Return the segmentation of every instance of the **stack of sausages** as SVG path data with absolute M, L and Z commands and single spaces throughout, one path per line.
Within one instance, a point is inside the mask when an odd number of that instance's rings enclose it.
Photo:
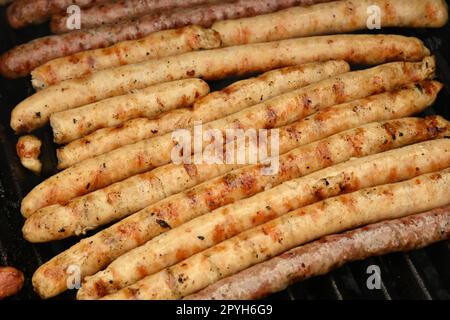
M 9 7 L 7 16 L 11 26 L 18 28 L 34 23 L 40 23 L 51 15 L 59 13 L 70 5 L 74 4 L 82 8 L 98 3 L 97 5 L 79 13 L 82 29 L 58 35 L 41 38 L 13 49 L 1 58 L 0 67 L 0 74 L 9 77 L 22 77 L 41 64 L 56 58 L 70 55 L 81 51 L 106 47 L 124 40 L 139 39 L 157 31 L 175 28 L 190 25 L 198 25 L 208 27 L 218 20 L 242 18 L 271 12 L 296 5 L 324 2 L 326 0 L 230 0 L 226 1 L 212 0 L 190 0 L 122 1 L 107 7 L 106 0 L 17 0 Z M 51 25 L 54 32 L 59 33 L 68 31 L 68 22 L 64 15 L 53 17 Z
M 12 112 L 11 127 L 18 133 L 27 133 L 50 123 L 57 144 L 66 144 L 57 151 L 60 172 L 35 187 L 22 201 L 21 211 L 26 220 L 23 229 L 24 239 L 38 244 L 80 235 L 108 224 L 115 223 L 85 239 L 41 266 L 33 276 L 34 289 L 43 298 L 53 297 L 67 290 L 68 267 L 77 265 L 84 280 L 77 299 L 257 299 L 280 290 L 297 280 L 322 274 L 343 263 L 380 254 L 422 247 L 450 237 L 450 122 L 439 116 L 423 118 L 411 117 L 434 104 L 443 85 L 435 80 L 436 62 L 420 39 L 394 35 L 334 34 L 366 29 L 368 6 L 380 7 L 383 27 L 442 27 L 448 20 L 447 6 L 443 0 L 381 0 L 341 1 L 313 4 L 321 1 L 160 1 L 142 1 L 132 11 L 134 0 L 92 5 L 92 1 L 78 1 L 85 13 L 81 23 L 90 29 L 39 39 L 5 53 L 0 62 L 3 75 L 20 76 L 31 72 L 36 93 L 19 104 Z M 258 164 L 225 164 L 195 163 L 194 147 L 182 152 L 188 163 L 172 163 L 172 150 L 178 146 L 172 131 L 183 128 L 192 135 L 199 121 L 205 130 L 214 129 L 222 135 L 227 147 L 240 141 L 225 141 L 227 129 L 265 129 L 279 140 L 279 172 L 273 175 L 264 174 L 270 155 L 258 152 Z M 37 8 L 47 1 L 36 1 L 37 15 L 29 16 L 25 0 L 18 0 L 7 9 L 10 23 L 17 27 L 51 18 L 54 32 L 65 32 L 64 1 L 56 1 L 41 13 Z M 206 81 L 261 72 L 257 77 L 238 81 L 220 91 L 211 92 Z M 68 49 L 57 60 L 52 60 L 61 45 Z M 247 160 L 253 152 L 248 141 L 244 141 Z M 364 69 L 352 72 L 350 64 L 365 65 Z M 30 48 L 38 52 L 30 59 Z M 164 17 L 168 24 L 156 22 Z

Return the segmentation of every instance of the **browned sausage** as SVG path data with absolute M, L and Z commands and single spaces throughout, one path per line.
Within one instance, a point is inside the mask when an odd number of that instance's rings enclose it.
M 450 205 L 413 216 L 374 224 L 342 234 L 328 236 L 311 243 L 291 250 L 277 257 L 222 280 L 197 293 L 184 298 L 190 300 L 232 300 L 257 299 L 282 290 L 294 282 L 327 273 L 339 267 L 348 262 L 365 259 L 372 256 L 401 251 L 407 251 L 424 247 L 436 242 L 450 238 Z
M 37 24 L 45 21 L 52 15 L 60 12 L 72 5 L 77 5 L 82 8 L 90 6 L 97 3 L 107 2 L 109 0 L 15 0 L 7 10 L 7 17 L 10 24 L 13 28 L 21 28 L 31 24 Z
M 0 267 L 0 300 L 5 298 L 16 294 L 22 289 L 24 282 L 24 276 L 22 272 L 14 268 L 10 267 Z
M 121 42 L 107 48 L 84 51 L 73 55 L 52 60 L 40 66 L 32 71 L 32 84 L 38 90 L 42 89 L 47 86 L 58 83 L 65 80 L 83 77 L 102 70 L 117 67 L 122 65 L 139 63 L 150 60 L 155 59 L 183 54 L 188 52 L 209 49 L 213 49 L 221 47 L 221 42 L 220 35 L 215 31 L 197 26 L 188 26 L 183 28 L 166 30 L 153 33 L 141 39 Z

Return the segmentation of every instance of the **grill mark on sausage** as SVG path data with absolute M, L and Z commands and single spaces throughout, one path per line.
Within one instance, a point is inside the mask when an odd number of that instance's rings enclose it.
M 333 84 L 333 92 L 335 96 L 336 102 L 338 104 L 342 103 L 346 101 L 345 86 L 345 84 L 341 81 L 337 82 L 339 83 Z
M 437 16 L 437 11 L 435 7 L 434 7 L 432 3 L 428 3 L 425 8 L 425 10 L 426 16 L 432 20 L 436 20 Z
M 271 107 L 267 107 L 266 112 L 266 128 L 270 129 L 275 127 L 278 117 L 277 112 Z
M 178 261 L 182 261 L 189 257 L 190 255 L 190 254 L 187 250 L 180 248 L 178 250 L 177 248 L 176 254 L 176 258 Z
M 198 173 L 197 166 L 193 164 L 184 164 L 184 168 L 189 176 L 190 178 L 194 178 L 198 176 Z
M 328 143 L 325 141 L 318 143 L 317 148 L 318 157 L 319 157 L 321 162 L 325 164 L 326 166 L 330 166 L 333 162 L 332 157 L 332 152 L 330 151 Z
M 390 137 L 391 141 L 395 141 L 397 139 L 398 131 L 397 127 L 396 127 L 394 122 L 389 123 L 387 122 L 382 125 L 382 126 L 385 130 L 388 136 Z
M 226 239 L 225 235 L 225 231 L 223 226 L 221 225 L 216 225 L 213 232 L 213 240 L 215 243 L 219 243 Z
M 272 225 L 267 225 L 262 228 L 263 233 L 271 238 L 273 242 L 279 242 L 281 243 L 283 239 L 283 235 L 280 232 L 276 226 Z
M 97 292 L 101 295 L 99 296 L 103 296 L 107 294 L 108 294 L 108 288 L 107 290 L 108 285 L 103 282 L 103 280 L 96 282 L 94 287 L 96 292 Z
M 352 148 L 355 153 L 358 157 L 362 155 L 363 154 L 362 152 L 365 140 L 365 136 L 366 132 L 363 128 L 358 128 L 354 134 L 350 135 L 347 136 L 347 141 L 350 142 Z

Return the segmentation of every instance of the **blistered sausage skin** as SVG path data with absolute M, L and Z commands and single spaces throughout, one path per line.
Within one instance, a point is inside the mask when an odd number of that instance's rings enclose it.
M 92 103 L 113 96 L 121 95 L 134 89 L 138 89 L 158 83 L 195 77 L 207 80 L 219 79 L 234 75 L 241 75 L 253 72 L 262 72 L 281 67 L 296 65 L 311 62 L 318 62 L 336 59 L 344 60 L 350 63 L 370 65 L 383 63 L 387 61 L 420 61 L 430 53 L 419 39 L 392 35 L 340 35 L 315 38 L 303 38 L 266 43 L 192 52 L 165 58 L 103 70 L 83 78 L 64 81 L 34 94 L 15 107 L 11 116 L 11 127 L 17 132 L 30 131 L 47 124 L 50 114 Z
M 194 293 L 218 281 L 271 258 L 295 247 L 327 235 L 341 232 L 368 224 L 404 217 L 450 204 L 450 168 L 444 170 L 424 175 L 402 182 L 369 188 L 325 200 L 293 211 L 281 217 L 249 230 L 163 270 L 147 277 L 113 294 L 103 297 L 110 300 L 133 299 L 141 300 L 179 299 Z
M 188 300 L 251 300 L 260 299 L 273 293 L 281 291 L 293 283 L 317 276 L 325 274 L 351 261 L 362 260 L 375 256 L 402 251 L 416 250 L 450 238 L 450 206 L 435 209 L 420 214 L 370 225 L 341 234 L 327 236 L 311 243 L 291 250 L 277 257 L 247 269 L 237 274 L 224 279 L 184 299 Z
M 279 148 L 281 153 L 289 151 L 312 139 L 316 140 L 361 124 L 407 116 L 421 111 L 433 103 L 442 85 L 436 82 L 426 82 L 421 84 L 411 85 L 400 91 L 382 94 L 344 104 L 321 111 L 307 119 L 284 127 L 279 128 Z M 56 240 L 79 234 L 79 233 L 122 218 L 132 213 L 126 203 L 134 204 L 133 208 L 141 208 L 145 205 L 151 205 L 150 199 L 156 200 L 154 196 L 149 196 L 149 192 L 144 193 L 138 191 L 126 192 L 124 188 L 120 189 L 115 187 L 95 192 L 84 197 L 76 198 L 63 206 L 55 205 L 39 210 L 27 220 L 23 229 L 24 236 L 28 241 L 41 242 Z M 193 208 L 189 208 L 189 217 L 205 213 L 204 208 L 198 211 Z M 113 203 L 108 198 L 101 195 L 116 193 L 117 200 Z M 214 190 L 221 194 L 222 187 L 217 185 L 206 188 L 209 190 Z M 429 124 L 445 128 L 445 123 L 439 120 L 434 124 Z M 173 190 L 169 193 L 165 187 L 165 196 L 173 195 Z M 225 200 L 237 200 L 237 198 L 228 196 Z M 183 201 L 177 200 L 175 205 L 180 205 Z M 141 183 L 136 183 L 136 188 L 140 188 Z M 162 184 L 167 180 L 160 177 Z M 115 193 L 107 190 L 116 189 Z M 227 204 L 220 201 L 221 206 Z M 255 177 L 259 173 L 253 173 Z M 188 193 L 192 196 L 192 190 Z M 170 220 L 169 224 L 174 225 Z M 299 138 L 297 133 L 301 133 Z M 180 219 L 184 221 L 188 219 Z
M 427 59 L 422 63 L 406 63 L 400 62 L 387 64 L 364 70 L 352 72 L 318 82 L 303 88 L 275 97 L 260 104 L 248 108 L 229 116 L 203 125 L 203 130 L 217 129 L 224 133 L 227 129 L 238 128 L 244 131 L 248 128 L 255 129 L 279 127 L 294 122 L 323 108 L 345 102 L 369 96 L 376 93 L 395 88 L 409 82 L 424 79 L 434 74 L 434 59 Z M 57 174 L 43 182 L 35 188 L 23 199 L 21 212 L 27 218 L 40 208 L 53 204 L 66 202 L 75 197 L 88 193 L 147 170 L 166 164 L 171 161 L 171 151 L 176 143 L 170 133 L 165 135 L 141 141 L 93 158 L 85 160 Z M 78 154 L 72 154 L 66 161 L 73 161 Z
M 293 210 L 341 193 L 354 191 L 363 188 L 406 180 L 421 174 L 442 170 L 450 166 L 450 142 L 447 138 L 432 142 L 404 148 L 392 153 L 375 155 L 328 168 L 308 176 L 291 180 L 270 190 L 259 193 L 252 197 L 220 208 L 183 224 L 176 223 L 174 228 L 170 221 L 166 221 L 173 229 L 116 259 L 105 270 L 85 279 L 77 297 L 81 299 L 96 299 L 127 286 L 176 263 L 249 229 L 281 216 Z M 378 134 L 376 127 L 386 135 L 386 131 L 382 124 L 370 124 L 337 135 L 346 138 L 347 145 L 338 147 L 339 143 L 332 141 L 335 136 L 328 138 L 328 146 L 330 151 L 328 163 L 324 165 L 319 156 L 311 157 L 318 163 L 315 167 L 307 159 L 294 156 L 293 164 L 305 169 L 299 176 L 323 168 L 327 165 L 335 165 L 352 157 L 371 154 L 362 148 L 356 152 L 352 148 L 351 142 L 355 137 L 354 132 L 362 138 L 361 132 L 367 130 L 367 135 L 363 138 L 369 146 L 374 142 L 370 141 Z M 347 150 L 344 157 L 339 157 L 337 150 Z M 279 167 L 283 168 L 289 165 L 281 160 Z M 270 183 L 275 179 L 266 179 L 265 184 Z M 318 141 L 317 145 L 325 145 L 324 141 Z M 304 156 L 308 151 L 302 150 Z M 401 133 L 404 128 L 398 127 Z M 256 179 L 264 180 L 256 175 Z M 404 159 L 408 162 L 399 162 Z M 379 141 L 379 136 L 374 139 Z
M 139 246 L 161 233 L 167 231 L 166 224 L 160 222 L 167 220 L 175 226 L 177 222 L 169 219 L 172 214 L 179 216 L 180 212 L 205 213 L 236 200 L 251 195 L 252 179 L 233 179 L 233 165 L 211 165 L 177 166 L 172 164 L 157 169 L 149 173 L 136 176 L 91 194 L 69 208 L 88 210 L 87 214 L 96 214 L 94 204 L 104 202 L 102 213 L 109 214 L 124 211 L 133 212 L 132 207 L 137 203 L 143 204 L 139 199 L 161 199 L 171 195 L 173 196 L 151 206 L 82 241 L 46 263 L 37 270 L 33 278 L 33 285 L 41 297 L 48 298 L 67 290 L 67 276 L 66 269 L 73 264 L 79 265 L 82 278 L 95 273 L 104 268 L 116 258 L 130 250 Z M 287 127 L 282 141 L 286 141 L 284 148 L 300 146 L 355 126 L 388 116 L 396 113 L 387 107 L 386 114 L 377 115 L 380 110 L 371 115 L 371 105 L 364 109 L 360 109 L 356 112 L 319 112 L 316 119 L 299 122 L 296 126 Z M 440 117 L 433 117 L 419 123 L 407 137 L 403 134 L 405 144 L 436 138 L 445 133 L 449 123 Z M 27 235 L 36 235 L 42 240 L 49 235 L 45 232 L 38 232 L 39 227 L 28 224 L 30 232 L 25 231 Z M 401 140 L 392 139 L 392 130 L 388 129 L 391 133 L 391 140 L 381 141 L 383 150 L 390 149 Z M 197 187 L 191 190 L 186 189 L 223 174 L 227 174 L 223 178 Z M 229 196 L 214 192 L 222 190 L 223 186 L 233 186 L 232 181 L 235 181 L 233 189 L 227 189 Z M 245 177 L 256 173 L 253 167 L 247 176 L 243 170 Z M 196 195 L 203 200 L 193 203 L 191 199 L 197 199 Z M 184 190 L 188 190 L 177 195 L 173 195 Z M 183 223 L 181 215 L 178 223 Z M 282 149 L 280 144 L 280 152 L 287 151 Z M 156 177 L 159 184 L 154 184 Z M 133 201 L 124 201 L 128 198 Z M 288 171 L 286 180 L 290 175 Z M 235 169 L 242 166 L 234 166 Z M 202 206 L 202 202 L 208 205 Z M 189 215 L 184 219 L 190 219 Z

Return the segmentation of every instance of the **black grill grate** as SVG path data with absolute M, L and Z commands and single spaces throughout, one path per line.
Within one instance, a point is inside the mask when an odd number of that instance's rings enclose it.
M 307 280 L 296 284 L 284 291 L 271 296 L 269 299 L 295 300 L 300 299 L 324 299 L 328 300 L 347 299 L 450 299 L 450 240 L 436 244 L 424 249 L 408 253 L 397 253 L 348 264 L 326 275 Z M 9 80 L 0 78 L 0 250 L 0 265 L 10 265 L 18 267 L 25 272 L 27 279 L 24 290 L 17 296 L 11 299 L 37 299 L 37 295 L 33 292 L 30 278 L 37 267 L 60 252 L 77 242 L 77 238 L 50 244 L 32 245 L 23 240 L 21 233 L 23 221 L 19 211 L 19 204 L 22 197 L 44 178 L 51 175 L 56 163 L 51 131 L 48 127 L 40 130 L 36 133 L 44 142 L 43 156 L 44 170 L 42 178 L 38 178 L 23 169 L 15 153 L 16 137 L 9 126 L 10 112 L 14 106 L 33 92 L 29 79 Z M 423 115 L 439 114 L 450 120 L 450 43 L 446 41 L 450 32 L 450 24 L 440 30 L 384 30 L 383 32 L 401 34 L 420 37 L 436 56 L 438 64 L 438 79 L 447 84 L 434 107 L 427 110 Z M 3 9 L 0 9 L 0 53 L 20 43 L 48 34 L 48 26 L 31 27 L 24 30 L 14 31 L 7 26 Z M 380 290 L 368 290 L 366 283 L 368 276 L 366 271 L 369 265 L 378 265 L 382 273 L 382 285 Z M 224 87 L 230 80 L 211 83 L 212 87 L 216 89 Z M 66 299 L 74 297 L 74 292 L 68 292 L 55 299 Z

